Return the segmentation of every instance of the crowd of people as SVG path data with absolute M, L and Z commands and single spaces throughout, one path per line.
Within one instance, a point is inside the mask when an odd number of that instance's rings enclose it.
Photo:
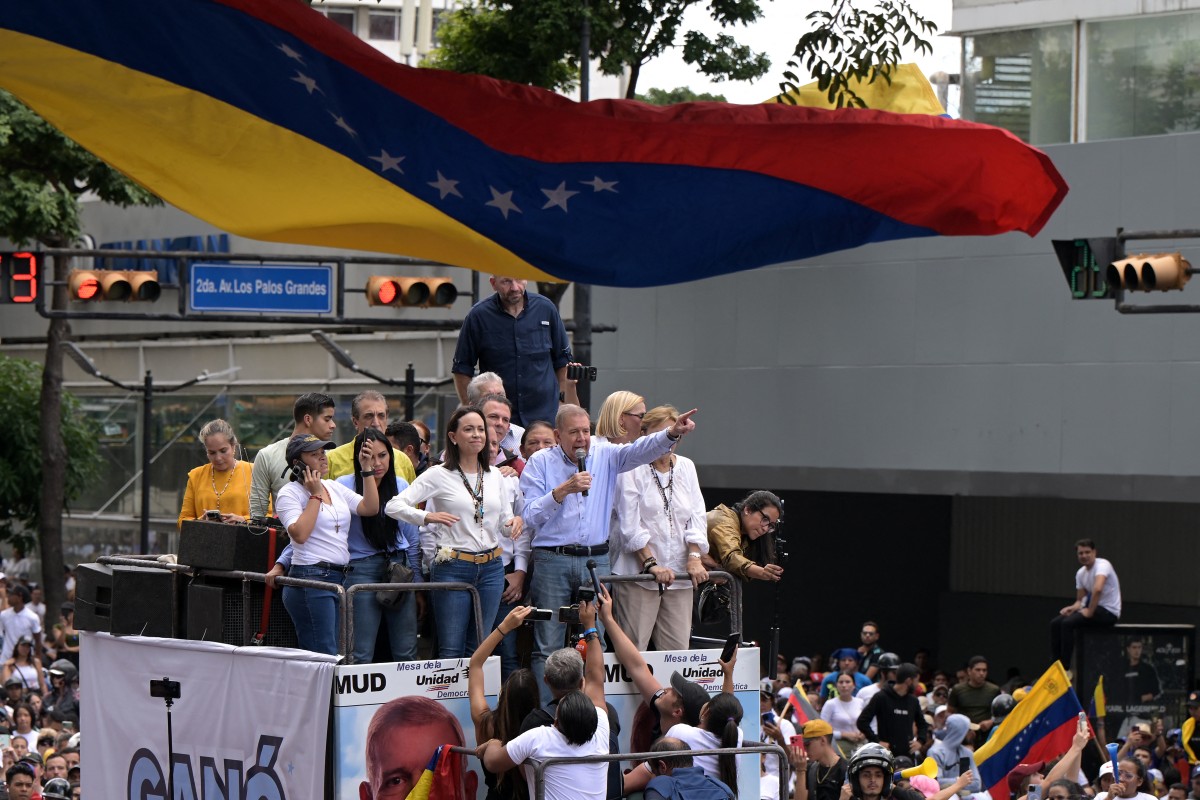
M 546 770 L 547 798 L 612 798 L 643 789 L 648 796 L 716 800 L 738 794 L 736 759 L 689 754 L 690 750 L 742 745 L 744 709 L 732 690 L 732 660 L 720 663 L 726 684 L 716 696 L 676 673 L 665 682 L 648 668 L 642 650 L 689 648 L 696 592 L 720 569 L 743 581 L 782 579 L 772 537 L 783 515 L 783 501 L 767 490 L 752 491 L 739 503 L 706 507 L 694 464 L 676 449 L 696 425 L 693 414 L 622 389 L 607 396 L 594 420 L 579 404 L 565 333 L 553 305 L 525 292 L 524 282 L 494 275 L 495 295 L 478 302 L 464 322 L 452 368 L 462 405 L 449 418 L 437 447 L 420 421 L 390 422 L 386 397 L 363 391 L 350 404 L 353 439 L 335 448 L 335 399 L 322 393 L 305 393 L 294 402 L 292 434 L 260 450 L 251 464 L 238 460 L 237 434 L 221 419 L 205 424 L 200 436 L 209 463 L 191 472 L 180 521 L 204 517 L 229 524 L 276 515 L 291 541 L 267 576 L 303 577 L 327 584 L 428 583 L 429 592 L 404 592 L 387 604 L 374 593 L 355 594 L 353 660 L 371 661 L 381 629 L 387 629 L 391 661 L 416 657 L 418 620 L 430 613 L 438 658 L 472 658 L 469 683 L 473 719 L 488 790 L 497 798 L 526 797 L 529 782 L 518 766 L 532 758 L 613 753 L 620 721 L 604 701 L 601 651 L 606 638 L 645 702 L 630 726 L 633 751 L 662 754 L 627 771 L 600 763 L 557 765 Z M 784 747 L 792 769 L 791 785 L 781 786 L 781 766 L 765 756 L 760 763 L 763 798 L 945 800 L 983 790 L 973 754 L 1021 699 L 1025 686 L 991 684 L 987 659 L 977 655 L 952 674 L 936 670 L 924 651 L 905 661 L 882 647 L 877 623 L 867 621 L 856 646 L 780 664 L 759 690 L 762 738 Z M 1092 740 L 1082 725 L 1071 748 L 1052 763 L 1023 764 L 1007 777 L 1008 794 L 1016 800 L 1078 800 L 1083 796 L 1200 798 L 1196 757 L 1200 702 L 1192 694 L 1192 724 L 1175 733 L 1133 726 L 1125 732 L 1118 766 L 1090 782 L 1080 776 L 1080 755 Z M 1077 596 L 1051 623 L 1051 650 L 1069 664 L 1075 627 L 1111 624 L 1121 616 L 1117 574 L 1087 540 L 1078 543 Z M 282 594 L 302 648 L 335 654 L 339 624 L 334 590 L 287 585 Z M 409 747 L 396 754 L 378 744 L 403 705 L 410 715 L 415 698 L 403 698 L 382 707 L 367 737 L 368 776 L 361 797 L 405 797 L 408 790 L 378 781 L 399 771 L 384 758 L 429 760 Z M 484 703 L 479 665 L 494 652 L 501 655 L 503 683 L 495 710 Z M 436 589 L 444 583 L 472 585 L 483 610 L 478 629 L 468 593 Z M 610 574 L 646 578 L 597 589 L 594 597 L 579 590 Z M 936 765 L 933 776 L 899 774 L 927 757 Z M 532 627 L 532 651 L 521 657 L 518 630 Z M 800 720 L 792 694 L 801 695 L 815 714 Z
M 41 586 L 29 580 L 30 564 L 19 545 L 4 561 L 0 578 L 0 672 L 4 695 L 0 710 L 0 757 L 6 786 L 0 787 L 0 797 L 18 799 L 75 800 L 80 799 L 79 634 L 74 625 L 73 581 L 69 572 L 65 575 L 68 600 L 48 619 Z

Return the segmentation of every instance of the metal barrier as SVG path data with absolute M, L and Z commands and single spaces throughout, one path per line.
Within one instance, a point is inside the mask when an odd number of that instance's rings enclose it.
M 644 752 L 642 753 L 624 753 L 558 757 L 547 758 L 543 760 L 531 759 L 526 762 L 534 767 L 535 783 L 532 800 L 544 800 L 545 794 L 544 771 L 550 766 L 569 763 L 604 763 L 626 761 L 637 762 L 669 758 L 676 752 Z M 678 751 L 678 754 L 686 754 L 691 756 L 760 753 L 767 753 L 776 757 L 779 767 L 779 784 L 781 797 L 787 797 L 790 778 L 790 765 L 786 751 L 779 744 L 744 745 L 740 747 Z M 453 747 L 451 751 L 478 757 L 474 749 L 462 747 Z M 736 792 L 737 787 L 730 787 Z
M 351 645 L 348 649 L 346 663 L 353 664 L 353 600 L 355 595 L 361 592 L 396 591 L 410 592 L 423 591 L 469 591 L 472 597 L 473 611 L 477 632 L 477 643 L 481 643 L 485 637 L 485 623 L 478 591 L 474 585 L 463 582 L 422 582 L 420 583 L 393 583 L 363 584 L 352 586 L 348 591 L 347 604 L 349 611 L 344 629 Z
M 472 584 L 457 582 L 388 583 L 356 585 L 347 590 L 340 584 L 281 576 L 274 579 L 276 585 L 332 591 L 337 595 L 339 625 L 338 652 L 347 664 L 353 663 L 353 599 L 357 593 L 367 591 L 467 591 L 471 593 L 478 641 L 482 642 L 490 620 L 484 620 L 478 591 Z M 266 583 L 266 573 L 204 569 L 201 574 L 242 581 L 243 609 L 243 642 L 250 642 L 256 633 L 254 620 L 249 610 L 251 606 L 250 582 Z M 154 555 L 133 555 L 129 556 L 101 556 L 96 561 L 101 564 L 159 569 L 195 576 L 197 571 L 191 566 L 161 561 Z M 742 631 L 742 586 L 737 578 L 724 571 L 709 571 L 710 578 L 724 579 L 731 586 L 730 631 Z M 654 582 L 653 575 L 613 575 L 599 576 L 602 582 L 608 584 Z M 716 645 L 724 643 L 714 639 Z

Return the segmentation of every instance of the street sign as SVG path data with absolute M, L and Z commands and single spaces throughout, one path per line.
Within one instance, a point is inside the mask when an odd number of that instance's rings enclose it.
M 308 314 L 333 312 L 333 267 L 322 265 L 246 265 L 226 263 L 204 262 L 192 264 L 189 273 L 188 309 L 197 312 L 212 312 L 227 311 Z

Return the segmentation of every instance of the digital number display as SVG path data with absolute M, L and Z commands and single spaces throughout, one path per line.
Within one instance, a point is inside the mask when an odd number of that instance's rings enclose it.
M 37 297 L 39 260 L 38 254 L 30 252 L 2 252 L 0 256 L 0 304 L 17 304 L 34 303 Z

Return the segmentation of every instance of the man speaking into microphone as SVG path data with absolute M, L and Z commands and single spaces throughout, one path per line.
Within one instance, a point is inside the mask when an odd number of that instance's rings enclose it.
M 696 408 L 681 415 L 671 427 L 643 437 L 630 444 L 615 444 L 605 440 L 592 441 L 589 413 L 579 406 L 566 404 L 559 407 L 555 422 L 556 446 L 532 454 L 519 481 L 525 499 L 524 522 L 533 527 L 531 601 L 538 608 L 557 609 L 571 603 L 572 590 L 590 581 L 586 563 L 592 558 L 600 575 L 610 575 L 608 539 L 617 475 L 665 455 L 673 444 L 696 427 L 691 418 Z M 545 657 L 564 646 L 565 626 L 556 620 L 534 623 L 535 647 L 532 666 L 546 697 L 549 691 L 542 681 Z

